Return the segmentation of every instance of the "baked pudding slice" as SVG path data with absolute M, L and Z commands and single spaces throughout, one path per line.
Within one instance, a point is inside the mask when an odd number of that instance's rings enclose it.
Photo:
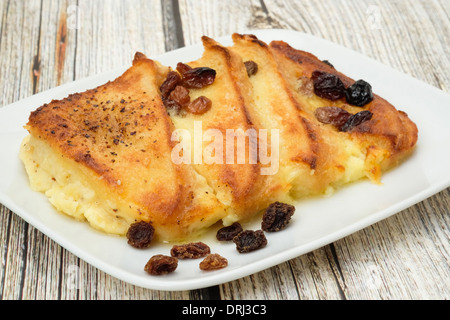
M 138 221 L 150 221 L 155 229 L 155 236 L 160 240 L 171 240 L 182 239 L 208 227 L 226 215 L 225 207 L 217 199 L 205 179 L 196 173 L 190 165 L 173 163 L 171 156 L 174 143 L 171 139 L 174 126 L 161 99 L 159 88 L 169 69 L 137 52 L 131 67 L 117 79 L 86 92 L 73 94 L 62 100 L 55 100 L 40 107 L 30 115 L 26 128 L 30 134 L 23 142 L 20 155 L 29 177 L 32 189 L 45 193 L 55 208 L 79 220 L 87 220 L 94 228 L 113 234 L 125 235 L 131 223 Z
M 312 54 L 294 49 L 282 41 L 275 41 L 268 45 L 253 35 L 233 34 L 233 45 L 230 50 L 241 56 L 244 61 L 253 61 L 258 67 L 256 74 L 250 77 L 254 95 L 253 113 L 258 115 L 261 126 L 270 129 L 280 129 L 280 174 L 287 177 L 291 184 L 290 195 L 297 199 L 308 195 L 329 194 L 344 184 L 367 177 L 376 183 L 380 182 L 382 172 L 396 164 L 413 151 L 417 138 L 417 127 L 404 112 L 396 110 L 393 106 L 376 94 L 360 106 L 351 105 L 346 99 L 346 93 L 355 81 L 338 72 L 328 63 L 321 61 Z M 346 128 L 325 122 L 333 117 L 332 111 L 339 114 L 343 118 L 355 115 Z M 328 116 L 325 120 L 320 115 Z
M 290 183 L 275 173 L 279 170 L 278 158 L 273 155 L 278 149 L 278 145 L 272 148 L 270 132 L 262 131 L 267 129 L 259 122 L 259 115 L 255 114 L 253 88 L 242 58 L 234 52 L 208 37 L 202 37 L 204 52 L 200 59 L 179 65 L 177 69 L 183 78 L 189 78 L 183 72 L 193 73 L 207 68 L 215 71 L 214 81 L 206 85 L 191 85 L 185 81 L 181 81 L 188 89 L 191 103 L 202 96 L 211 101 L 209 110 L 197 112 L 188 106 L 179 111 L 168 108 L 176 129 L 187 131 L 193 139 L 190 162 L 197 172 L 206 179 L 215 192 L 217 199 L 227 207 L 227 215 L 222 222 L 227 225 L 250 218 L 267 207 L 273 201 L 291 201 L 289 195 Z M 261 154 L 272 157 L 266 161 L 261 161 Z M 200 149 L 200 153 L 195 154 L 196 147 Z
M 292 48 L 289 44 L 282 41 L 271 41 L 270 48 L 281 72 L 289 85 L 289 89 L 300 107 L 314 123 L 321 127 L 325 137 L 332 143 L 352 154 L 352 158 L 344 166 L 345 172 L 344 179 L 334 182 L 338 187 L 343 183 L 357 179 L 365 176 L 375 183 L 380 183 L 383 172 L 398 165 L 414 151 L 418 138 L 418 128 L 405 112 L 397 109 L 390 103 L 378 95 L 371 92 L 371 85 L 362 79 L 356 81 L 338 71 L 327 61 L 322 61 L 310 53 Z M 345 90 L 341 90 L 335 98 L 331 92 L 327 92 L 326 84 L 330 79 L 339 81 Z M 344 124 L 329 119 L 336 109 L 344 119 Z M 313 92 L 307 88 L 309 82 Z
M 362 80 L 354 81 L 311 54 L 293 48 L 281 40 L 267 44 L 252 35 L 233 34 L 233 46 L 225 47 L 208 37 L 203 37 L 204 52 L 200 59 L 185 63 L 181 62 L 174 68 L 165 67 L 137 52 L 130 68 L 118 78 L 94 89 L 71 95 L 64 99 L 51 101 L 32 112 L 25 127 L 30 133 L 23 142 L 20 153 L 33 189 L 44 193 L 55 208 L 79 220 L 86 220 L 95 228 L 112 234 L 125 235 L 133 223 L 139 221 L 150 222 L 155 230 L 155 236 L 161 241 L 176 241 L 189 238 L 221 220 L 226 225 L 251 218 L 276 201 L 288 203 L 309 195 L 328 194 L 345 184 L 366 177 L 379 184 L 383 172 L 399 163 L 413 151 L 418 137 L 417 127 L 406 114 L 372 92 L 369 84 Z

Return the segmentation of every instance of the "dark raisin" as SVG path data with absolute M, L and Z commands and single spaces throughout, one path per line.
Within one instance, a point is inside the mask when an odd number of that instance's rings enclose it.
M 174 257 L 181 259 L 196 259 L 202 257 L 203 257 L 210 253 L 210 249 L 208 245 L 207 245 L 202 242 L 198 242 L 194 243 L 190 243 L 182 245 L 174 245 L 171 250 L 171 256 Z
M 160 91 L 163 97 L 166 98 L 168 97 L 170 93 L 177 85 L 181 83 L 181 78 L 178 72 L 172 71 L 170 71 L 167 76 L 166 80 L 164 81 L 160 87 Z
M 314 91 L 317 96 L 330 100 L 334 101 L 344 97 L 346 93 L 345 87 L 343 83 L 338 76 L 324 72 L 318 71 L 314 71 L 312 74 L 312 78 L 314 85 Z
M 151 244 L 155 230 L 151 223 L 140 221 L 130 225 L 126 235 L 128 240 L 128 244 L 136 248 L 147 248 Z
M 202 88 L 206 86 L 210 85 L 214 82 L 216 75 L 216 70 L 206 67 L 199 67 L 188 70 L 183 73 L 182 78 L 183 85 L 189 88 Z
M 200 96 L 194 100 L 186 107 L 187 111 L 193 114 L 199 115 L 204 113 L 208 111 L 211 108 L 212 104 L 211 100 L 206 97 L 202 96 Z
M 218 254 L 208 254 L 205 258 L 199 265 L 200 269 L 205 271 L 216 270 L 224 268 L 228 265 L 228 260 Z
M 182 75 L 187 71 L 191 70 L 193 68 L 188 65 L 181 62 L 180 61 L 177 65 L 176 70 Z
M 169 95 L 169 99 L 173 100 L 175 102 L 181 107 L 185 107 L 189 105 L 190 101 L 189 90 L 182 86 L 179 85 L 174 88 Z
M 325 124 L 329 124 L 333 125 L 339 129 L 345 124 L 352 115 L 352 114 L 348 112 L 344 109 L 339 107 L 318 107 L 314 113 L 318 121 Z
M 252 230 L 246 230 L 241 232 L 233 238 L 233 241 L 236 245 L 236 249 L 241 253 L 245 253 L 249 252 L 265 247 L 267 244 L 267 240 L 263 231 L 261 230 L 254 231 Z
M 243 230 L 242 226 L 237 222 L 236 222 L 231 225 L 226 227 L 221 228 L 217 231 L 216 238 L 220 241 L 229 241 L 231 240 Z
M 358 80 L 346 90 L 346 99 L 348 103 L 352 105 L 361 107 L 367 104 L 373 100 L 372 88 L 370 84 L 363 80 Z
M 247 61 L 244 62 L 244 63 L 247 73 L 247 74 L 249 77 L 257 73 L 258 69 L 258 67 L 257 63 L 251 60 Z
M 334 69 L 335 68 L 334 65 L 327 60 L 323 60 L 322 62 Z
M 152 275 L 161 275 L 170 273 L 175 271 L 178 265 L 178 260 L 177 258 L 159 254 L 158 255 L 152 256 L 146 264 L 144 268 L 144 270 L 148 273 Z
M 279 202 L 275 202 L 270 205 L 266 210 L 263 216 L 263 220 L 261 226 L 262 230 L 271 232 L 275 232 L 279 231 L 283 229 L 288 225 L 291 218 L 295 211 L 295 207 L 291 205 Z
M 359 112 L 351 116 L 347 121 L 340 129 L 341 131 L 346 132 L 351 130 L 357 126 L 358 126 L 364 122 L 368 121 L 372 118 L 373 114 L 373 113 L 367 110 L 366 110 Z

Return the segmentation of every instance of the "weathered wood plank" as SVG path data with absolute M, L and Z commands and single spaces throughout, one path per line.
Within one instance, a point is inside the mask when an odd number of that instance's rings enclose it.
M 0 90 L 2 97 L 2 105 L 8 104 L 31 95 L 36 91 L 36 75 L 31 71 L 38 61 L 36 52 L 38 47 L 41 5 L 40 1 L 30 1 L 26 3 L 14 1 L 3 2 L 2 29 L 0 48 Z M 1 216 L 1 224 L 7 227 L 7 236 L 3 245 L 2 275 L 1 292 L 2 299 L 17 299 L 21 297 L 24 290 L 23 285 L 24 273 L 27 263 L 27 237 L 29 225 L 2 206 Z

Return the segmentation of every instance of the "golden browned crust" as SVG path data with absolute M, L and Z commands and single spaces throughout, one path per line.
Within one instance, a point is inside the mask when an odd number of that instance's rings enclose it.
M 209 67 L 217 71 L 217 76 L 213 84 L 201 89 L 191 90 L 191 94 L 198 96 L 204 95 L 213 101 L 211 110 L 202 115 L 188 115 L 178 123 L 177 128 L 182 128 L 183 125 L 189 126 L 192 121 L 202 121 L 203 130 L 215 129 L 222 133 L 225 140 L 227 130 L 241 130 L 246 133 L 253 129 L 256 133 L 259 127 L 255 120 L 252 105 L 254 104 L 251 86 L 246 69 L 241 58 L 236 54 L 205 35 L 202 39 L 205 51 L 201 59 L 188 63 L 192 67 Z M 246 155 L 247 162 L 243 164 L 236 163 L 237 149 L 236 143 L 234 146 L 235 162 L 228 165 L 225 144 L 221 163 L 205 164 L 194 165 L 196 171 L 206 178 L 215 191 L 218 198 L 229 206 L 229 211 L 239 220 L 245 219 L 264 209 L 270 202 L 285 196 L 287 187 L 280 184 L 276 181 L 269 182 L 270 177 L 261 175 L 261 163 L 249 163 Z M 246 137 L 245 154 L 249 155 L 249 141 Z M 270 184 L 270 189 L 266 187 Z
M 310 78 L 315 70 L 323 71 L 337 75 L 349 87 L 354 81 L 309 53 L 294 49 L 283 41 L 273 41 L 268 45 L 253 35 L 233 34 L 234 46 L 224 47 L 209 37 L 202 37 L 205 52 L 199 60 L 187 63 L 192 67 L 209 67 L 217 71 L 215 82 L 203 88 L 190 90 L 191 99 L 204 95 L 213 102 L 210 110 L 202 114 L 177 114 L 168 112 L 163 103 L 160 88 L 170 69 L 138 52 L 134 57 L 132 66 L 122 76 L 99 87 L 45 104 L 31 113 L 26 128 L 34 138 L 46 144 L 72 166 L 84 181 L 88 181 L 98 195 L 96 199 L 114 199 L 118 206 L 112 214 L 130 221 L 151 221 L 159 238 L 163 240 L 181 239 L 222 219 L 226 224 L 251 217 L 275 201 L 288 201 L 294 197 L 326 192 L 328 187 L 334 187 L 366 176 L 376 182 L 380 180 L 382 171 L 398 163 L 414 149 L 418 136 L 417 127 L 404 112 L 397 110 L 388 102 L 375 94 L 373 101 L 361 108 L 348 105 L 344 99 L 330 101 L 298 89 L 298 78 Z M 171 157 L 175 142 L 171 140 L 174 129 L 186 129 L 195 137 L 193 130 L 195 121 L 201 121 L 203 132 L 209 129 L 217 129 L 225 139 L 227 130 L 257 131 L 262 129 L 279 131 L 279 170 L 271 175 L 261 175 L 263 164 L 249 162 L 249 138 L 245 140 L 246 163 L 236 163 L 236 143 L 234 164 L 228 164 L 225 143 L 221 163 L 176 164 Z M 348 132 L 340 132 L 335 127 L 320 123 L 313 113 L 320 106 L 338 106 L 352 113 L 370 109 L 373 118 Z M 244 64 L 248 59 L 257 63 L 259 72 L 249 77 Z M 277 151 L 269 145 L 270 153 Z
M 252 35 L 233 34 L 234 45 L 230 49 L 238 54 L 245 60 L 252 60 L 258 64 L 258 72 L 250 78 L 253 88 L 255 101 L 253 113 L 257 115 L 259 127 L 274 130 L 280 130 L 280 176 L 291 176 L 288 180 L 291 187 L 303 189 L 296 194 L 316 194 L 322 192 L 333 181 L 337 180 L 342 173 L 339 163 L 330 154 L 340 155 L 333 145 L 324 141 L 325 132 L 304 108 L 296 98 L 295 93 L 291 88 L 293 85 L 280 68 L 275 57 L 269 46 Z
M 350 132 L 345 134 L 359 143 L 362 148 L 366 149 L 368 159 L 371 153 L 377 152 L 380 157 L 379 168 L 372 168 L 374 174 L 369 177 L 375 180 L 379 180 L 382 171 L 395 165 L 414 150 L 418 137 L 418 129 L 415 123 L 411 121 L 405 112 L 398 110 L 387 101 L 374 93 L 374 100 L 363 107 L 354 107 L 347 104 L 344 98 L 334 102 L 316 97 L 319 102 L 312 107 L 304 103 L 303 107 L 312 114 L 312 113 L 318 105 L 325 106 L 336 105 L 354 113 L 364 110 L 370 110 L 373 114 L 372 119 L 356 127 Z M 282 41 L 274 41 L 269 44 L 271 49 L 274 53 L 280 66 L 286 70 L 289 68 L 292 82 L 294 76 L 304 76 L 310 78 L 312 73 L 317 70 L 337 75 L 347 87 L 353 84 L 355 80 L 348 77 L 322 61 L 310 53 L 295 49 L 288 44 Z M 311 121 L 317 122 L 314 116 L 310 116 Z
M 374 100 L 362 108 L 352 109 L 357 111 L 368 110 L 374 114 L 372 119 L 356 127 L 350 134 L 361 142 L 369 147 L 374 145 L 381 145 L 389 151 L 389 157 L 386 161 L 394 163 L 411 152 L 416 144 L 418 137 L 418 129 L 415 123 L 411 121 L 406 113 L 398 110 L 387 101 L 374 93 Z M 295 49 L 288 44 L 282 41 L 274 41 L 270 43 L 270 48 L 292 62 L 292 66 L 299 73 L 310 78 L 312 73 L 317 70 L 337 75 L 347 87 L 353 84 L 355 80 L 348 77 L 322 61 L 310 53 Z M 344 101 L 339 101 L 339 103 L 344 103 Z M 349 106 L 344 107 L 351 108 Z
M 26 127 L 33 136 L 45 141 L 63 157 L 74 161 L 85 173 L 93 184 L 101 183 L 104 189 L 97 188 L 97 192 L 107 192 L 108 196 L 129 204 L 130 210 L 126 213 L 116 213 L 131 216 L 138 220 L 152 221 L 158 234 L 162 239 L 173 239 L 185 237 L 192 232 L 192 225 L 204 219 L 206 226 L 215 222 L 224 215 L 224 209 L 212 194 L 208 195 L 205 191 L 198 187 L 199 183 L 191 167 L 173 164 L 171 153 L 174 144 L 171 140 L 171 135 L 174 128 L 160 97 L 159 88 L 168 70 L 138 52 L 133 62 L 133 66 L 117 79 L 99 87 L 82 93 L 73 94 L 62 100 L 54 100 L 32 112 Z M 216 219 L 211 222 L 209 216 Z

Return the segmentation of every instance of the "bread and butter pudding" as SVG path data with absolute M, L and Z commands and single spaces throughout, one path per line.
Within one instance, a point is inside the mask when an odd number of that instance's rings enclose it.
M 79 220 L 87 220 L 95 229 L 124 236 L 132 223 L 139 221 L 149 222 L 154 226 L 156 238 L 161 241 L 174 241 L 187 238 L 222 220 L 224 225 L 251 218 L 276 201 L 289 203 L 308 195 L 327 194 L 347 183 L 366 177 L 376 183 L 380 182 L 382 172 L 396 165 L 413 151 L 418 137 L 417 127 L 406 114 L 372 92 L 369 84 L 362 80 L 354 81 L 311 54 L 295 49 L 280 40 L 267 44 L 252 35 L 233 34 L 233 46 L 226 47 L 207 37 L 203 37 L 204 53 L 198 61 L 178 63 L 177 68 L 166 67 L 140 53 L 136 54 L 131 67 L 120 77 L 99 87 L 45 104 L 32 112 L 26 127 L 30 134 L 23 141 L 20 154 L 33 189 L 44 193 L 56 209 Z M 209 140 L 202 136 L 200 142 L 200 153 L 187 153 L 199 146 L 195 139 L 199 123 L 202 131 L 215 133 Z M 229 131 L 233 131 L 232 162 L 222 150 L 227 150 L 228 141 L 219 141 L 218 136 L 227 137 Z M 252 159 L 252 132 L 256 133 L 256 150 L 266 149 L 272 163 L 265 161 L 262 152 Z M 192 137 L 188 143 L 192 148 L 178 149 L 180 141 Z M 239 151 L 245 153 L 245 162 L 238 161 Z M 174 161 L 174 149 L 183 161 Z M 246 142 L 242 150 L 237 147 L 239 140 Z M 264 169 L 274 169 L 268 173 L 262 174 Z

